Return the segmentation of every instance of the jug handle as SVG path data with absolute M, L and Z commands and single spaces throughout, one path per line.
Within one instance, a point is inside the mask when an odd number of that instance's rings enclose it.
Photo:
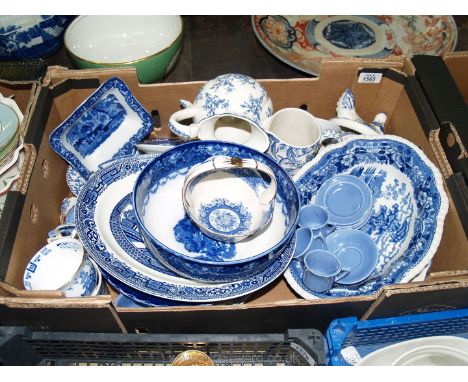
M 199 129 L 199 125 L 193 123 L 190 125 L 185 125 L 180 123 L 180 121 L 188 119 L 193 119 L 200 110 L 189 102 L 181 99 L 181 103 L 184 109 L 177 111 L 170 116 L 168 124 L 169 129 L 175 134 L 185 139 L 192 139 L 198 137 Z

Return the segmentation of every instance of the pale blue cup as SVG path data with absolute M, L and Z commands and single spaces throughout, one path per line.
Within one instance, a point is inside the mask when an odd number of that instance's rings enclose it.
M 311 229 L 305 227 L 301 227 L 296 230 L 296 244 L 294 253 L 293 258 L 303 262 L 304 255 L 314 249 L 326 249 L 326 243 L 322 238 L 314 237 Z
M 329 215 L 327 209 L 319 205 L 315 204 L 309 204 L 301 207 L 299 214 L 299 218 L 298 223 L 300 227 L 305 227 L 310 229 L 314 238 L 319 238 L 325 243 L 325 238 L 329 232 Z
M 329 290 L 335 282 L 346 276 L 349 272 L 349 269 L 343 269 L 339 260 L 334 254 L 326 250 L 320 249 L 309 251 L 304 257 L 304 267 L 303 282 L 309 290 L 317 292 L 324 292 Z

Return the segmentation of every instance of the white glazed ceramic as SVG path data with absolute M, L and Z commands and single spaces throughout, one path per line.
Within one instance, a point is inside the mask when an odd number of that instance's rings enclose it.
M 47 245 L 36 253 L 27 266 L 23 281 L 24 285 L 27 290 L 58 290 L 67 287 L 78 271 L 83 261 L 84 255 L 83 247 L 79 241 L 75 239 L 63 238 Z
M 78 240 L 69 237 L 58 239 L 50 243 L 37 252 L 35 256 L 31 259 L 25 271 L 23 279 L 24 286 L 28 290 L 59 290 L 63 292 L 66 297 L 73 297 L 88 296 L 95 292 L 99 279 L 98 275 L 99 271 L 93 264 L 85 253 L 82 245 Z
M 265 120 L 261 126 L 267 133 L 270 140 L 270 144 L 267 153 L 287 171 L 291 176 L 305 164 L 314 158 L 323 143 L 326 139 L 341 140 L 341 133 L 336 131 L 334 128 L 330 128 L 325 124 L 319 124 L 315 117 L 307 111 L 297 108 L 285 108 L 277 112 Z
M 425 345 L 410 350 L 400 356 L 394 361 L 392 362 L 391 366 L 468 366 L 468 353 L 448 346 L 438 345 Z
M 256 233 L 263 228 L 271 221 L 277 188 L 276 178 L 272 170 L 266 165 L 253 159 L 240 158 L 221 156 L 215 156 L 195 166 L 187 173 L 182 189 L 182 199 L 185 211 L 200 229 L 206 234 L 216 240 L 234 243 L 242 240 Z M 267 186 L 260 175 L 265 174 L 270 180 Z
M 262 85 L 252 78 L 241 74 L 224 74 L 209 81 L 200 89 L 193 103 L 181 99 L 183 109 L 171 114 L 168 125 L 171 131 L 184 139 L 219 140 L 242 144 L 262 152 L 266 151 L 269 145 L 269 141 L 267 136 L 260 126 L 264 120 L 270 116 L 273 112 L 272 102 Z M 192 118 L 193 124 L 185 125 L 179 122 Z
M 430 337 L 416 338 L 416 339 L 405 341 L 384 347 L 365 356 L 360 361 L 356 363 L 356 366 L 390 366 L 403 355 L 416 349 L 425 346 L 442 346 L 466 353 L 468 353 L 468 340 L 464 338 L 455 336 L 432 336 Z
M 335 123 L 342 127 L 346 128 L 357 133 L 365 135 L 380 135 L 384 133 L 384 128 L 387 118 L 386 113 L 378 113 L 370 124 L 364 121 L 358 114 L 356 110 L 355 96 L 350 89 L 346 89 L 338 100 L 336 109 L 337 117 L 330 120 L 330 121 Z
M 2 103 L 10 107 L 16 114 L 18 118 L 19 122 L 19 124 L 21 124 L 24 118 L 24 116 L 17 104 L 11 97 L 7 97 L 3 96 L 0 92 L 0 103 Z

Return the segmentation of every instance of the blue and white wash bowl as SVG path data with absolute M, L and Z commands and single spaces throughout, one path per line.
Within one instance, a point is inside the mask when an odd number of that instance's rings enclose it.
M 293 237 L 298 217 L 299 199 L 295 185 L 283 169 L 275 162 L 264 154 L 242 145 L 216 141 L 197 141 L 178 146 L 154 159 L 142 170 L 135 183 L 132 199 L 137 221 L 148 250 L 162 263 L 176 273 L 190 279 L 215 283 L 229 282 L 255 276 L 272 264 L 288 245 Z M 277 189 L 271 221 L 266 227 L 244 240 L 234 243 L 228 243 L 216 240 L 204 234 L 185 212 L 182 201 L 181 194 L 186 175 L 195 166 L 216 155 L 248 159 L 252 159 L 269 167 L 276 177 Z M 253 180 L 260 191 L 268 186 L 268 178 L 261 181 L 256 174 L 254 177 L 242 177 L 247 184 Z
M 90 96 L 62 123 L 50 134 L 49 141 L 51 148 L 71 165 L 85 180 L 103 164 L 109 161 L 123 156 L 137 154 L 136 144 L 143 140 L 153 130 L 153 121 L 151 116 L 138 101 L 127 86 L 121 79 L 114 77 L 105 82 Z
M 303 297 L 309 299 L 366 295 L 377 293 L 382 286 L 412 281 L 431 261 L 436 252 L 442 236 L 444 220 L 448 209 L 448 200 L 444 190 L 442 176 L 436 167 L 416 145 L 402 138 L 389 135 L 381 136 L 351 136 L 341 143 L 328 147 L 311 162 L 299 171 L 294 178 L 303 205 L 314 203 L 319 189 L 327 180 L 339 174 L 356 176 L 365 182 L 371 191 L 373 201 L 371 214 L 367 223 L 359 229 L 368 234 L 376 245 L 378 258 L 371 274 L 359 284 L 347 285 L 335 285 L 325 293 L 316 293 L 307 289 L 302 282 L 303 266 L 300 262 L 292 262 L 285 274 L 288 283 Z
M 270 223 L 272 217 L 277 187 L 276 177 L 271 169 L 266 165 L 255 160 L 236 157 L 214 156 L 192 168 L 186 176 L 182 190 L 182 201 L 186 212 L 195 224 L 207 235 L 216 240 L 232 243 L 243 240 L 264 228 Z M 263 177 L 267 178 L 267 184 Z
M 266 151 L 269 146 L 269 140 L 266 134 L 260 126 L 265 119 L 272 115 L 273 111 L 272 101 L 263 86 L 251 77 L 241 74 L 232 73 L 221 75 L 207 82 L 199 91 L 193 103 L 185 100 L 180 101 L 183 109 L 175 112 L 170 116 L 168 124 L 170 130 L 175 134 L 183 139 L 218 140 L 242 144 L 262 152 Z M 189 119 L 193 120 L 189 126 L 180 122 Z
M 43 58 L 51 55 L 57 52 L 60 48 L 63 42 L 63 35 L 67 25 L 70 20 L 70 16 L 63 16 L 59 15 L 53 16 L 25 15 L 9 15 L 7 16 L 0 16 L 0 60 L 23 60 Z
M 91 261 L 85 253 L 82 245 L 78 240 L 71 238 L 61 238 L 48 244 L 38 251 L 28 264 L 24 273 L 23 282 L 26 290 L 58 290 L 63 292 L 66 297 L 78 297 L 89 296 L 96 292 L 99 282 L 99 270 Z

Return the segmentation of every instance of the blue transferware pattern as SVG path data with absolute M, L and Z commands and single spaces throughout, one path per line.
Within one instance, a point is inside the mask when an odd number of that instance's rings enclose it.
M 250 77 L 242 74 L 231 73 L 218 76 L 208 82 L 200 89 L 195 98 L 193 103 L 181 99 L 181 104 L 184 108 L 193 110 L 192 116 L 194 124 L 200 127 L 195 135 L 189 127 L 184 127 L 179 124 L 177 119 L 170 118 L 168 125 L 171 131 L 177 135 L 185 139 L 196 138 L 204 123 L 214 117 L 233 116 L 242 118 L 254 124 L 256 128 L 259 128 L 261 122 L 273 113 L 273 108 L 271 100 L 262 85 Z
M 369 234 L 377 246 L 379 258 L 375 269 L 370 278 L 358 285 L 334 287 L 326 293 L 319 294 L 308 291 L 301 282 L 303 270 L 301 265 L 296 262 L 290 266 L 285 275 L 291 286 L 304 297 L 309 299 L 365 295 L 376 293 L 382 286 L 410 281 L 414 276 L 418 275 L 431 260 L 434 255 L 442 235 L 443 223 L 448 207 L 448 202 L 442 183 L 440 172 L 427 158 L 421 150 L 408 141 L 401 138 L 389 136 L 353 138 L 327 150 L 296 175 L 295 179 L 300 195 L 301 203 L 306 204 L 314 201 L 317 191 L 324 182 L 336 174 L 351 174 L 359 177 L 367 183 L 373 195 L 374 205 L 370 219 L 361 230 Z
M 68 143 L 73 146 L 78 153 L 83 157 L 92 154 L 122 123 L 127 113 L 124 107 L 118 101 L 114 94 L 109 94 L 96 102 L 92 109 L 86 110 L 81 117 L 80 124 L 76 124 L 68 130 L 65 136 Z
M 292 177 L 301 166 L 311 161 L 317 154 L 323 142 L 330 139 L 336 141 L 341 139 L 342 133 L 337 131 L 329 130 L 321 130 L 321 139 L 311 146 L 299 147 L 301 146 L 292 146 L 283 142 L 279 138 L 272 134 L 268 134 L 270 141 L 270 146 L 267 153 Z
M 365 24 L 349 20 L 339 20 L 330 23 L 323 29 L 323 36 L 334 45 L 340 48 L 347 49 L 360 49 L 368 47 L 376 42 L 376 36 L 372 29 Z
M 70 20 L 69 16 L 55 15 L 57 16 L 0 16 L 0 60 L 18 60 L 16 61 L 42 58 L 52 55 L 60 49 L 63 41 L 63 33 L 67 25 Z
M 233 203 L 223 198 L 218 198 L 207 204 L 202 204 L 199 211 L 199 215 L 203 224 L 211 230 L 218 233 L 231 235 L 240 234 L 249 231 L 252 221 L 252 217 L 247 207 L 242 204 Z
M 86 178 L 85 180 L 71 165 L 69 165 L 66 172 L 66 182 L 69 188 L 73 195 L 78 196 L 79 192 L 86 182 Z
M 259 25 L 269 40 L 281 48 L 288 49 L 292 47 L 294 42 L 297 41 L 297 37 L 295 29 L 290 25 L 287 19 L 279 15 L 274 16 L 266 16 L 259 20 Z
M 271 264 L 292 238 L 297 220 L 299 207 L 296 188 L 283 169 L 265 155 L 242 145 L 213 141 L 198 141 L 179 146 L 163 154 L 154 160 L 141 172 L 135 184 L 133 199 L 137 218 L 140 223 L 142 235 L 148 248 L 164 265 L 185 277 L 208 282 L 225 282 L 250 277 Z M 266 232 L 273 232 L 278 229 L 278 225 L 268 231 L 273 225 L 269 225 L 266 230 L 254 236 L 244 243 L 240 242 L 226 248 L 228 252 L 220 252 L 219 245 L 214 246 L 209 244 L 218 242 L 212 239 L 205 239 L 204 234 L 189 234 L 189 222 L 184 226 L 179 226 L 176 231 L 182 232 L 182 238 L 201 249 L 197 253 L 184 253 L 179 249 L 181 245 L 188 245 L 185 241 L 181 243 L 177 237 L 173 240 L 169 235 L 164 233 L 165 227 L 154 228 L 150 231 L 145 225 L 149 222 L 148 216 L 154 217 L 154 213 L 147 212 L 148 206 L 154 204 L 154 194 L 163 193 L 159 189 L 170 182 L 173 191 L 182 186 L 185 176 L 191 167 L 215 155 L 254 159 L 267 165 L 272 169 L 277 179 L 278 186 L 275 211 L 279 214 L 276 220 L 279 225 L 284 218 L 284 225 L 281 225 L 281 234 L 276 233 L 271 238 L 272 242 L 264 242 Z M 253 246 L 254 240 L 260 251 L 245 257 L 247 245 Z M 179 220 L 184 217 L 183 206 L 181 216 L 175 213 L 175 206 L 171 206 L 171 218 Z M 196 231 L 200 229 L 193 223 L 191 228 Z M 171 223 L 164 219 L 164 225 L 170 227 Z M 152 219 L 151 224 L 156 224 L 157 217 Z M 241 252 L 237 250 L 241 245 L 245 249 Z M 206 243 L 207 247 L 200 247 L 200 243 Z M 162 216 L 167 216 L 160 212 L 160 221 Z M 235 253 L 232 257 L 232 247 Z
M 122 158 L 114 162 L 110 166 L 95 173 L 85 185 L 77 200 L 77 229 L 85 249 L 100 267 L 104 277 L 119 290 L 130 297 L 154 305 L 180 305 L 180 302 L 200 302 L 205 303 L 233 299 L 247 295 L 264 287 L 279 277 L 290 263 L 294 248 L 294 239 L 277 257 L 270 266 L 251 277 L 240 281 L 222 284 L 203 284 L 180 278 L 157 262 L 148 250 L 144 249 L 143 239 L 136 238 L 137 224 L 132 221 L 134 215 L 124 212 L 132 210 L 130 197 L 133 183 L 125 181 L 139 174 L 155 156 L 150 154 L 132 157 Z M 102 235 L 103 228 L 96 214 L 96 208 L 109 199 L 110 192 L 117 201 L 111 204 L 105 212 L 111 215 L 108 224 L 112 226 L 111 238 Z M 109 240 L 117 242 L 118 248 L 112 245 Z M 117 229 L 120 224 L 123 228 Z M 112 185 L 116 187 L 109 190 Z
M 135 144 L 141 141 L 152 131 L 153 125 L 152 117 L 135 98 L 128 87 L 121 79 L 114 77 L 104 83 L 60 125 L 53 131 L 49 138 L 50 147 L 75 168 L 75 169 L 84 179 L 88 179 L 92 172 L 96 171 L 103 162 L 124 156 L 136 154 Z
M 98 279 L 97 271 L 90 260 L 85 256 L 83 260 L 83 263 L 79 270 L 77 275 L 74 279 L 72 283 L 68 284 L 63 290 L 63 291 L 67 297 L 77 297 L 90 296 L 96 288 Z
M 333 47 L 344 50 L 339 55 L 359 55 L 360 57 L 379 58 L 383 58 L 391 54 L 395 44 L 393 38 L 388 39 L 388 36 L 393 36 L 393 33 L 385 22 L 374 16 L 342 16 L 330 18 L 319 16 L 314 16 L 309 22 L 305 30 L 305 37 L 314 48 L 325 55 L 335 53 Z M 376 36 L 374 30 L 365 23 L 369 23 L 375 26 L 375 30 L 379 31 L 379 37 Z M 318 29 L 322 28 L 322 23 L 326 23 L 320 33 Z M 328 42 L 330 46 L 324 46 L 324 42 Z M 380 39 L 382 41 L 379 46 Z

